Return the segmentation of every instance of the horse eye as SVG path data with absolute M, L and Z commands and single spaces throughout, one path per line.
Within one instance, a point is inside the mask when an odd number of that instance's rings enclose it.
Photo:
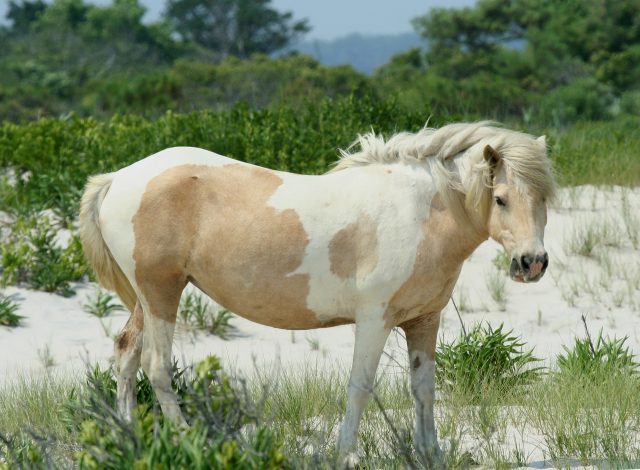
M 503 207 L 506 206 L 506 202 L 500 197 L 496 196 L 495 198 L 496 204 Z

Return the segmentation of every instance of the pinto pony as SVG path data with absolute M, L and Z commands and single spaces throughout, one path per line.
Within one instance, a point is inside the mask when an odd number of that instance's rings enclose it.
M 464 261 L 488 236 L 501 243 L 511 258 L 511 278 L 523 282 L 538 281 L 547 269 L 548 257 L 543 245 L 547 200 L 554 195 L 555 185 L 544 139 L 482 123 L 448 125 L 438 129 L 426 128 L 416 134 L 400 133 L 387 140 L 373 134 L 359 136 L 357 152 L 342 151 L 342 156 L 330 173 L 315 176 L 294 174 L 262 168 L 197 148 L 182 147 L 166 149 L 115 172 L 91 177 L 82 198 L 80 222 L 84 251 L 102 286 L 115 290 L 132 314 L 115 343 L 118 409 L 130 420 L 135 406 L 135 376 L 141 364 L 150 380 L 165 416 L 182 423 L 184 419 L 170 380 L 172 338 L 181 294 L 187 283 L 193 284 L 225 308 L 258 323 L 283 329 L 310 329 L 355 323 L 355 344 L 346 411 L 338 439 L 339 456 L 347 461 L 355 458 L 357 432 L 387 337 L 394 326 L 402 328 L 406 334 L 411 375 L 411 387 L 416 403 L 416 449 L 425 455 L 439 456 L 433 413 L 434 395 L 434 359 L 440 312 L 448 302 Z

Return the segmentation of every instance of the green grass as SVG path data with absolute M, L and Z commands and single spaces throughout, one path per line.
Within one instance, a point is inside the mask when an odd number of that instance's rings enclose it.
M 84 279 L 89 270 L 83 255 L 80 240 L 77 234 L 72 234 L 69 243 L 63 247 L 57 241 L 56 237 L 59 227 L 48 216 L 34 215 L 30 215 L 23 217 L 18 217 L 12 222 L 10 230 L 0 246 L 0 259 L 2 263 L 0 270 L 0 284 L 11 284 L 26 285 L 32 288 L 48 292 L 54 292 L 64 296 L 72 296 L 74 292 L 71 286 L 71 282 Z
M 218 309 L 217 311 L 207 298 L 201 295 L 190 292 L 186 292 L 181 299 L 180 306 L 178 312 L 178 318 L 184 326 L 199 330 L 203 330 L 222 339 L 227 339 L 234 333 L 235 329 L 231 322 L 233 315 L 228 309 Z
M 88 298 L 86 303 L 83 305 L 83 309 L 88 313 L 100 318 L 105 317 L 116 311 L 125 311 L 124 307 L 119 303 L 115 295 L 99 288 L 97 288 L 93 296 Z
M 177 430 L 151 411 L 155 405 L 145 376 L 139 376 L 140 421 L 130 427 L 111 414 L 115 384 L 109 370 L 93 369 L 85 380 L 78 381 L 57 376 L 22 377 L 0 388 L 0 427 L 2 435 L 12 437 L 23 464 L 32 455 L 41 455 L 43 449 L 32 434 L 46 439 L 48 456 L 59 463 L 112 468 L 140 459 L 163 468 L 203 468 L 198 462 L 214 457 L 235 466 L 250 448 L 261 448 L 261 462 L 280 462 L 279 468 L 335 468 L 335 441 L 345 408 L 347 371 L 313 367 L 283 370 L 274 375 L 272 370 L 260 370 L 250 379 L 234 379 L 224 373 L 213 358 L 185 374 L 176 370 L 176 384 L 192 426 L 187 432 Z M 615 374 L 554 368 L 532 381 L 523 381 L 524 393 L 513 393 L 512 385 L 485 382 L 480 394 L 471 393 L 463 380 L 437 390 L 436 423 L 448 468 L 466 468 L 477 465 L 494 468 L 509 468 L 530 463 L 532 435 L 540 453 L 560 465 L 574 458 L 585 464 L 612 463 L 615 468 L 633 467 L 640 456 L 640 383 L 637 374 Z M 364 468 L 405 468 L 408 460 L 417 468 L 422 468 L 412 447 L 413 403 L 405 374 L 392 374 L 380 372 L 374 398 L 366 408 L 359 436 L 361 461 Z M 466 361 L 472 371 L 476 362 Z M 246 431 L 237 434 L 238 425 Z M 175 458 L 170 463 L 164 456 Z M 275 468 L 265 463 L 262 468 Z
M 19 308 L 19 304 L 10 297 L 5 296 L 4 294 L 0 293 L 0 326 L 5 326 L 14 327 L 19 325 L 21 321 L 24 317 L 17 314 Z
M 492 263 L 496 269 L 508 275 L 510 271 L 511 259 L 506 251 L 501 247 L 496 253 L 495 257 L 493 258 Z
M 597 465 L 603 462 L 609 462 L 611 468 L 637 468 L 640 458 L 640 396 L 638 392 L 640 385 L 637 375 L 611 374 L 584 375 L 573 372 L 559 372 L 550 375 L 547 379 L 533 386 L 529 395 L 529 401 L 524 408 L 524 415 L 538 433 L 542 435 L 547 454 L 558 463 L 573 458 L 577 459 L 584 465 Z
M 598 377 L 602 375 L 610 376 L 618 374 L 633 375 L 638 375 L 640 365 L 636 360 L 634 355 L 626 344 L 629 337 L 617 338 L 605 337 L 601 329 L 594 341 L 589 335 L 585 338 L 576 338 L 572 347 L 563 346 L 564 352 L 558 355 L 557 364 L 559 371 L 569 375 L 577 375 Z
M 622 242 L 621 231 L 615 222 L 608 220 L 598 222 L 588 221 L 582 221 L 576 224 L 569 235 L 565 238 L 564 243 L 566 252 L 587 257 L 594 256 L 598 250 L 608 247 L 620 247 Z
M 0 387 L 0 429 L 5 433 L 15 433 L 27 427 L 38 432 L 45 432 L 53 437 L 65 439 L 69 436 L 64 420 L 60 419 L 70 393 L 73 387 L 77 386 L 78 382 L 70 377 L 49 374 L 43 375 L 25 375 L 21 374 L 14 377 L 4 385 Z
M 495 268 L 490 271 L 486 277 L 486 286 L 491 297 L 503 312 L 506 308 L 507 297 L 506 288 L 506 277 L 504 272 L 499 269 Z
M 567 186 L 587 184 L 636 186 L 640 184 L 640 136 L 637 131 L 638 125 L 636 118 L 628 116 L 617 120 L 606 122 L 587 122 L 577 123 L 560 132 L 550 131 L 550 150 L 560 185 Z

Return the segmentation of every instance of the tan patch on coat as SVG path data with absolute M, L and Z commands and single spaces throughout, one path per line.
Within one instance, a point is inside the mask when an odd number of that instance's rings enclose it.
M 423 224 L 422 230 L 424 237 L 418 246 L 412 274 L 394 294 L 389 302 L 384 315 L 385 327 L 390 328 L 417 317 L 438 313 L 447 303 L 459 275 L 462 263 L 481 242 L 471 226 L 465 228 L 459 225 L 452 215 L 446 208 L 439 194 L 437 192 L 431 202 L 428 216 Z
M 377 226 L 369 215 L 363 214 L 354 222 L 337 232 L 330 242 L 329 247 L 330 268 L 332 273 L 342 279 L 354 278 L 360 280 L 364 278 L 374 270 L 378 262 L 377 245 Z
M 268 201 L 282 183 L 282 179 L 273 171 L 242 164 L 232 164 L 216 167 L 189 164 L 172 168 L 153 179 L 147 187 L 138 213 L 134 218 L 136 279 L 151 307 L 152 313 L 173 322 L 178 301 L 170 301 L 175 295 L 174 284 L 181 293 L 186 281 L 191 281 L 224 307 L 255 322 L 282 328 L 303 329 L 325 326 L 306 305 L 309 288 L 309 274 L 293 273 L 301 265 L 309 239 L 294 209 L 281 210 L 268 206 Z M 339 319 L 327 319 L 326 323 L 345 322 Z

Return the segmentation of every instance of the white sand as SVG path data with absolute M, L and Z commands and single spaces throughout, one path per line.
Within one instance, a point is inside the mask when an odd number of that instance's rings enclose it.
M 537 284 L 519 284 L 505 279 L 506 304 L 503 311 L 492 299 L 487 289 L 487 279 L 494 268 L 492 262 L 500 247 L 491 241 L 482 244 L 465 264 L 453 297 L 464 309 L 462 317 L 468 329 L 474 323 L 486 321 L 495 326 L 501 323 L 521 337 L 537 356 L 551 363 L 563 345 L 571 345 L 576 336 L 585 336 L 581 315 L 586 315 L 591 335 L 595 336 L 601 327 L 607 335 L 629 337 L 627 344 L 636 354 L 640 353 L 640 250 L 633 247 L 623 219 L 622 198 L 627 197 L 633 230 L 640 238 L 640 189 L 579 187 L 563 190 L 549 215 L 545 244 L 550 255 L 550 266 L 544 278 Z M 92 285 L 76 285 L 77 295 L 71 298 L 14 287 L 4 289 L 5 295 L 13 295 L 20 304 L 19 314 L 26 317 L 18 328 L 0 327 L 0 384 L 25 371 L 44 371 L 47 356 L 55 362 L 51 369 L 81 373 L 86 363 L 106 362 L 112 359 L 112 339 L 124 324 L 127 316 L 120 312 L 101 320 L 83 311 L 83 303 L 96 287 Z M 221 356 L 227 368 L 250 373 L 256 365 L 270 367 L 317 364 L 319 368 L 350 365 L 353 344 L 353 326 L 347 326 L 304 332 L 293 332 L 264 327 L 235 316 L 232 322 L 238 335 L 226 341 L 201 333 L 195 335 L 181 329 L 176 336 L 174 352 L 177 358 L 189 362 L 213 353 Z M 610 246 L 596 248 L 595 256 L 587 257 L 569 254 L 567 246 L 575 230 L 607 227 Z M 441 335 L 449 342 L 459 334 L 460 323 L 451 304 L 442 312 Z M 400 337 L 392 334 L 386 351 L 404 365 L 405 347 Z M 387 356 L 384 361 L 386 372 L 399 371 L 399 367 Z
M 621 199 L 625 193 L 640 238 L 640 189 L 580 187 L 562 190 L 555 207 L 550 210 L 545 242 L 551 260 L 549 270 L 539 283 L 519 284 L 505 278 L 506 304 L 503 311 L 490 295 L 486 282 L 494 268 L 492 261 L 501 247 L 491 240 L 482 244 L 465 264 L 453 296 L 462 312 L 462 317 L 468 329 L 474 323 L 486 321 L 495 326 L 504 323 L 506 329 L 513 329 L 541 358 L 550 360 L 577 336 L 585 336 L 581 316 L 585 314 L 593 337 L 601 327 L 607 335 L 629 336 L 628 344 L 636 353 L 640 353 L 640 250 L 632 247 L 622 218 Z M 47 348 L 56 369 L 81 370 L 85 361 L 108 361 L 112 356 L 112 339 L 126 322 L 127 316 L 121 311 L 101 320 L 83 311 L 83 305 L 95 289 L 94 285 L 74 285 L 77 294 L 71 298 L 15 287 L 8 287 L 2 291 L 20 303 L 19 314 L 26 317 L 18 328 L 0 327 L 0 382 L 18 371 L 43 370 L 43 357 Z M 319 330 L 290 332 L 267 327 L 234 316 L 232 322 L 238 332 L 232 339 L 225 341 L 203 333 L 194 334 L 179 328 L 173 351 L 178 358 L 190 361 L 213 353 L 223 357 L 228 367 L 251 370 L 256 362 L 263 365 L 318 362 L 324 366 L 350 365 L 353 342 L 353 325 Z M 618 245 L 595 249 L 596 256 L 589 257 L 568 254 L 567 245 L 574 231 L 587 227 L 598 227 L 606 223 Z M 441 336 L 449 342 L 459 334 L 460 323 L 451 302 L 442 314 Z M 386 351 L 404 361 L 404 343 L 395 335 L 391 335 Z M 609 260 L 609 269 L 596 255 L 604 252 Z

